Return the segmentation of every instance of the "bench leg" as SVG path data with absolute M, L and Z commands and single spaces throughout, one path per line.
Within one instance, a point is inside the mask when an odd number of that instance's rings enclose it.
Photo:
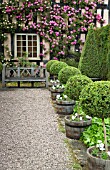
M 31 87 L 34 87 L 34 82 L 31 82 Z
M 18 87 L 20 87 L 20 81 L 18 81 Z

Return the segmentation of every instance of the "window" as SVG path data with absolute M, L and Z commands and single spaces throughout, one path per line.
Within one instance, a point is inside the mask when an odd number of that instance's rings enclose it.
M 18 33 L 20 34 L 15 34 L 15 57 L 22 57 L 24 52 L 27 52 L 28 58 L 31 59 L 37 59 L 37 60 L 41 58 L 39 57 L 40 51 L 40 39 L 38 35 L 36 34 L 22 34 Z

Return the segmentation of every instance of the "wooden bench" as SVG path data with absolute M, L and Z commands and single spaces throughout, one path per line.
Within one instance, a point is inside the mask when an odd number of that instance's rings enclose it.
M 28 67 L 30 68 L 24 67 L 7 67 L 4 63 L 2 73 L 2 87 L 6 87 L 6 83 L 9 82 L 16 82 L 18 83 L 18 87 L 20 87 L 20 82 L 31 82 L 32 87 L 34 87 L 34 82 L 44 82 L 46 87 L 48 87 L 48 72 L 47 74 L 46 69 L 41 66 L 36 67 L 38 68 L 32 67 Z

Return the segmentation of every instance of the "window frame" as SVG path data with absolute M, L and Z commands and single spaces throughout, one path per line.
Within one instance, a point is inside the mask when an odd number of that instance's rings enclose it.
M 28 43 L 29 42 L 28 39 L 29 41 L 28 36 L 33 36 L 31 37 L 36 36 L 37 36 L 37 56 L 35 57 L 28 57 L 29 60 L 40 60 L 40 38 L 38 34 L 32 33 L 15 33 L 14 40 L 14 45 L 15 43 L 14 48 L 14 52 L 15 56 L 14 54 L 15 58 L 19 57 L 17 55 L 17 46 L 18 48 L 17 43 L 17 37 L 18 35 L 22 36 L 25 35 L 26 37 L 26 51 L 28 54 L 28 46 L 29 48 Z M 33 40 L 32 43 L 32 50 L 34 46 L 33 45 Z M 21 43 L 22 43 L 23 40 L 21 40 Z M 23 46 L 21 45 L 21 49 Z M 32 53 L 33 55 L 33 50 Z

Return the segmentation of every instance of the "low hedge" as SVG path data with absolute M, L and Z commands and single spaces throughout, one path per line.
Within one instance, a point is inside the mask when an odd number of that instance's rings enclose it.
M 70 77 L 78 74 L 81 74 L 80 70 L 77 68 L 69 66 L 63 68 L 59 71 L 58 75 L 58 77 L 59 81 L 63 84 L 67 84 L 66 83 Z
M 74 76 L 69 78 L 69 80 L 68 80 L 66 85 L 65 88 L 64 93 L 71 99 L 75 100 L 79 100 L 79 96 L 83 88 L 88 84 L 92 82 L 92 80 L 91 79 L 84 75 L 76 75 Z

